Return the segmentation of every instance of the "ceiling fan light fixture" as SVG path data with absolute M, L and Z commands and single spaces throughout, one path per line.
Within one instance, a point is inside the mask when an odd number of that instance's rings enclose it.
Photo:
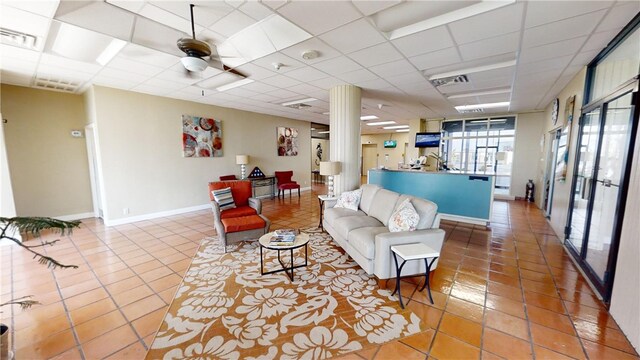
M 205 70 L 207 68 L 208 64 L 206 61 L 197 57 L 187 56 L 181 58 L 181 62 L 184 67 L 189 71 L 194 72 L 201 72 Z

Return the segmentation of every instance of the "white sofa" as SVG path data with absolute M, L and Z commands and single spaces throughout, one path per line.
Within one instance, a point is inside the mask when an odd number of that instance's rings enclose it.
M 423 243 L 439 252 L 444 241 L 445 231 L 439 228 L 440 218 L 437 212 L 437 205 L 430 201 L 390 191 L 371 184 L 361 185 L 362 193 L 358 211 L 342 208 L 334 208 L 336 200 L 325 202 L 323 227 L 333 238 L 369 275 L 375 275 L 379 279 L 395 278 L 396 273 L 391 246 L 410 243 Z M 420 219 L 415 231 L 390 232 L 388 228 L 388 222 L 396 207 L 403 202 L 406 198 L 410 198 L 412 204 L 419 215 Z M 403 269 L 402 276 L 425 273 L 425 266 L 423 261 L 408 261 Z M 437 259 L 430 269 L 434 270 L 437 266 Z

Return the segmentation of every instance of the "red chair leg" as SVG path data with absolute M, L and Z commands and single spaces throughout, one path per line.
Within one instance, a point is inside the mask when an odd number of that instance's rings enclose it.
M 298 195 L 300 198 L 300 188 L 298 187 L 297 191 L 298 189 Z

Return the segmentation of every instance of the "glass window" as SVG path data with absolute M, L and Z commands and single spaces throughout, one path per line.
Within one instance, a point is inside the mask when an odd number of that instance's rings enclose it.
M 448 121 L 442 122 L 443 138 L 442 154 L 450 169 L 461 170 L 466 172 L 496 175 L 496 193 L 508 195 L 510 186 L 515 136 L 515 116 Z
M 638 28 L 626 39 L 601 61 L 596 66 L 593 75 L 589 102 L 600 98 L 608 94 L 622 84 L 637 75 L 640 67 L 640 28 Z

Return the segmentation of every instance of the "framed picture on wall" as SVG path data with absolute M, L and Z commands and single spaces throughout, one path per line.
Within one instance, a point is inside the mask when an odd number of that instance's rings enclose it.
M 221 121 L 210 118 L 200 117 L 188 115 L 182 115 L 182 124 L 183 132 L 182 136 L 183 148 L 183 157 L 223 157 L 222 140 L 222 134 Z
M 299 148 L 298 141 L 298 129 L 294 128 L 286 127 L 277 127 L 277 150 L 278 156 L 297 156 Z

